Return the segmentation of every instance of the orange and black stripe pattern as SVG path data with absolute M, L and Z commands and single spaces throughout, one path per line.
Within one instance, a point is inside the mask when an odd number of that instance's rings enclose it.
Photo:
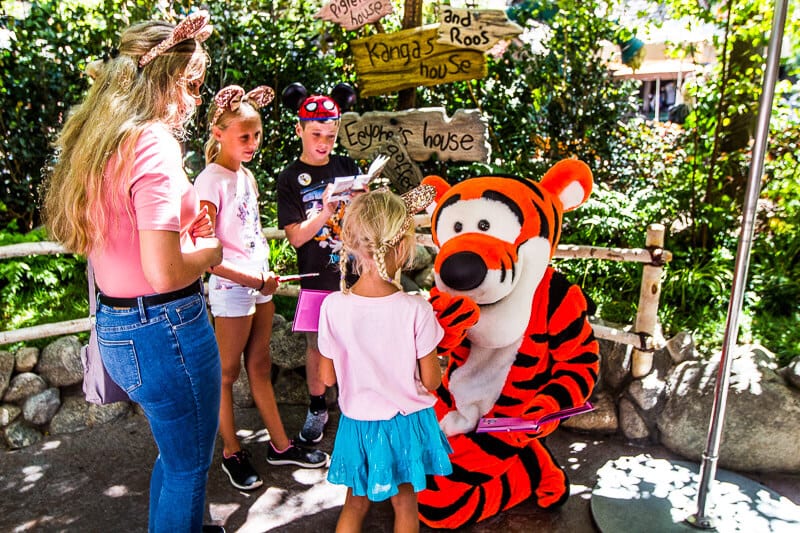
M 584 202 L 591 189 L 591 174 L 572 159 L 565 165 L 557 165 L 539 182 L 501 175 L 471 179 L 450 187 L 433 179 L 439 201 L 431 219 L 435 242 L 440 246 L 434 269 L 438 279 L 430 298 L 446 332 L 447 343 L 440 344 L 439 353 L 449 358 L 435 408 L 440 421 L 459 407 L 458 391 L 451 387 L 452 375 L 468 362 L 472 351 L 478 349 L 468 330 L 500 305 L 493 302 L 470 307 L 472 293 L 478 298 L 491 290 L 484 287 L 489 284 L 502 285 L 517 276 L 527 275 L 531 266 L 522 267 L 525 244 L 534 239 L 547 240 L 536 250 L 550 250 L 534 260 L 545 262 L 537 272 L 542 277 L 529 299 L 529 308 L 515 307 L 513 313 L 530 313 L 524 333 L 506 375 L 492 407 L 482 417 L 534 417 L 583 404 L 590 397 L 599 376 L 599 347 L 588 320 L 592 306 L 580 289 L 548 265 L 560 235 L 562 213 Z M 448 437 L 452 448 L 453 474 L 429 478 L 428 488 L 419 494 L 420 519 L 430 527 L 453 529 L 488 518 L 529 499 L 544 509 L 564 504 L 569 494 L 569 480 L 546 446 L 544 437 L 556 429 L 558 422 L 545 423 L 539 432 L 480 433 L 469 431 Z M 565 208 L 557 195 L 580 180 L 585 195 Z M 455 219 L 445 211 L 460 202 L 489 198 L 490 202 L 472 202 L 465 217 Z M 471 216 L 473 206 L 501 211 L 503 217 Z M 480 232 L 480 224 L 486 220 L 496 231 Z M 475 230 L 462 231 L 461 225 L 477 221 Z M 481 347 L 482 354 L 491 353 L 491 348 Z M 512 235 L 508 228 L 518 228 L 518 234 Z M 474 387 L 484 386 L 478 378 Z M 499 231 L 499 220 L 505 224 Z

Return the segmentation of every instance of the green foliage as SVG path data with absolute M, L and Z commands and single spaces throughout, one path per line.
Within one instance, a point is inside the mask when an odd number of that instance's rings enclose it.
M 58 254 L 50 256 L 38 255 L 0 261 L 0 320 L 7 331 L 44 323 L 68 320 L 81 316 L 88 316 L 88 303 L 86 295 L 86 261 L 75 256 Z M 46 240 L 46 234 L 40 230 L 21 235 L 14 223 L 5 230 L 0 229 L 0 246 L 29 242 L 37 242 Z
M 0 227 L 15 219 L 22 230 L 26 232 L 38 224 L 38 191 L 52 141 L 70 107 L 79 101 L 88 84 L 83 72 L 87 59 L 100 57 L 120 27 L 126 25 L 129 18 L 141 18 L 144 10 L 138 7 L 126 8 L 127 2 L 113 1 L 96 2 L 90 7 L 87 2 L 50 0 L 42 2 L 4 2 L 0 25 L 6 44 L 0 46 L 0 112 L 0 197 L 5 198 L 5 208 L 0 210 Z
M 489 61 L 486 79 L 416 89 L 416 107 L 441 106 L 451 115 L 460 108 L 479 108 L 489 121 L 492 160 L 486 165 L 431 160 L 421 165 L 423 173 L 438 173 L 453 182 L 473 174 L 500 171 L 538 178 L 557 160 L 574 156 L 588 162 L 595 175 L 595 191 L 587 204 L 565 217 L 562 242 L 611 247 L 643 247 L 647 223 L 662 223 L 667 229 L 667 247 L 674 259 L 666 265 L 659 318 L 667 336 L 689 329 L 707 354 L 718 348 L 726 316 L 751 146 L 747 142 L 761 87 L 763 50 L 772 16 L 767 0 L 734 3 L 670 0 L 665 3 L 679 17 L 687 15 L 719 27 L 718 50 L 723 61 L 702 73 L 687 90 L 692 109 L 683 127 L 650 123 L 635 117 L 635 83 L 614 81 L 598 54 L 602 40 L 618 42 L 635 36 L 614 22 L 610 1 L 543 0 L 523 3 L 541 8 L 518 12 L 520 24 L 533 30 L 533 42 L 515 43 Z M 42 232 L 28 232 L 38 224 L 38 189 L 53 139 L 70 107 L 80 100 L 89 83 L 82 73 L 87 62 L 99 58 L 129 23 L 150 18 L 180 20 L 190 9 L 209 8 L 216 31 L 206 43 L 211 60 L 200 107 L 185 147 L 187 171 L 192 177 L 202 170 L 208 103 L 218 89 L 234 82 L 248 89 L 260 84 L 271 85 L 279 96 L 265 111 L 263 148 L 249 166 L 259 182 L 264 227 L 275 227 L 274 181 L 279 171 L 299 154 L 300 144 L 293 132 L 296 117 L 280 103 L 280 91 L 297 80 L 313 92 L 326 92 L 341 80 L 358 85 L 348 41 L 373 32 L 369 27 L 353 33 L 312 17 L 322 3 L 306 0 L 204 2 L 141 0 L 49 1 L 28 3 L 4 1 L 0 29 L 0 136 L 0 229 L 0 245 L 45 238 Z M 785 81 L 778 85 L 755 235 L 740 338 L 765 343 L 784 363 L 799 352 L 800 246 L 797 236 L 800 213 L 800 126 L 798 86 Z M 0 261 L 0 316 L 9 328 L 86 316 L 84 262 L 69 255 Z M 556 261 L 557 267 L 585 288 L 606 320 L 632 324 L 638 299 L 642 265 L 604 261 Z M 296 272 L 295 251 L 286 241 L 271 241 L 271 263 L 276 273 Z M 795 15 L 787 24 L 789 51 L 786 72 L 797 74 L 800 21 Z M 355 111 L 396 110 L 396 94 L 360 99 Z M 395 13 L 380 22 L 387 32 L 400 30 L 404 2 L 394 0 Z M 279 313 L 291 319 L 293 300 L 275 298 Z M 436 22 L 436 5 L 427 1 L 422 12 L 426 23 Z
M 537 12 L 518 21 L 530 30 L 530 43 L 513 42 L 499 58 L 489 57 L 489 72 L 486 79 L 418 89 L 419 106 L 444 106 L 450 113 L 460 108 L 479 108 L 488 117 L 492 147 L 492 160 L 489 170 L 500 170 L 538 179 L 556 161 L 566 157 L 577 157 L 590 164 L 599 182 L 608 179 L 613 170 L 605 163 L 614 156 L 611 140 L 624 118 L 635 111 L 635 89 L 632 83 L 614 81 L 599 54 L 602 41 L 613 39 L 620 28 L 600 9 L 607 4 L 593 1 L 538 2 L 549 10 L 547 27 L 533 19 L 541 18 Z M 474 172 L 480 165 L 458 169 L 458 165 L 449 165 L 452 179 L 459 179 Z

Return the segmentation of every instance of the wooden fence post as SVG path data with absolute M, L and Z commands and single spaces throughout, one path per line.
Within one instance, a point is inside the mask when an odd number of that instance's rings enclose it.
M 640 290 L 639 302 L 634 327 L 634 332 L 646 335 L 653 336 L 657 325 L 659 303 L 661 288 L 661 277 L 664 263 L 662 254 L 664 243 L 665 227 L 661 224 L 650 224 L 647 229 L 646 240 L 646 248 L 651 251 L 653 261 L 644 265 Z M 634 348 L 633 352 L 632 365 L 632 374 L 635 379 L 645 376 L 651 371 L 653 358 L 652 348 L 646 351 Z

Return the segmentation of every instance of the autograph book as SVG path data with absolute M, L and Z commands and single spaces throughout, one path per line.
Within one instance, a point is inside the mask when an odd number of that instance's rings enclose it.
M 499 418 L 481 418 L 476 428 L 476 433 L 521 431 L 534 432 L 538 432 L 542 424 L 553 421 L 563 419 L 594 410 L 594 406 L 588 401 L 580 406 L 569 408 L 542 416 L 538 418 L 517 418 L 513 417 Z
M 354 191 L 365 191 L 372 180 L 379 176 L 386 164 L 389 160 L 389 156 L 379 155 L 373 160 L 366 174 L 362 174 L 354 176 L 339 177 L 335 178 L 332 189 L 330 199 L 335 200 L 344 201 L 348 200 Z
M 298 301 L 292 326 L 292 331 L 297 332 L 303 331 L 314 332 L 318 331 L 321 304 L 325 297 L 333 291 L 309 289 L 301 289 L 298 297 Z

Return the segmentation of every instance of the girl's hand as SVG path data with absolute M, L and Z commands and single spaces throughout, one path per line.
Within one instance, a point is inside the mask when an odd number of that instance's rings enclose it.
M 263 274 L 265 280 L 264 285 L 259 292 L 263 295 L 268 296 L 274 294 L 277 289 L 279 282 L 278 277 L 272 272 L 268 272 L 270 273 Z
M 200 237 L 214 237 L 215 235 L 213 225 L 206 206 L 204 204 L 201 208 L 198 214 L 192 222 L 189 229 L 193 242 L 196 242 L 196 239 Z

